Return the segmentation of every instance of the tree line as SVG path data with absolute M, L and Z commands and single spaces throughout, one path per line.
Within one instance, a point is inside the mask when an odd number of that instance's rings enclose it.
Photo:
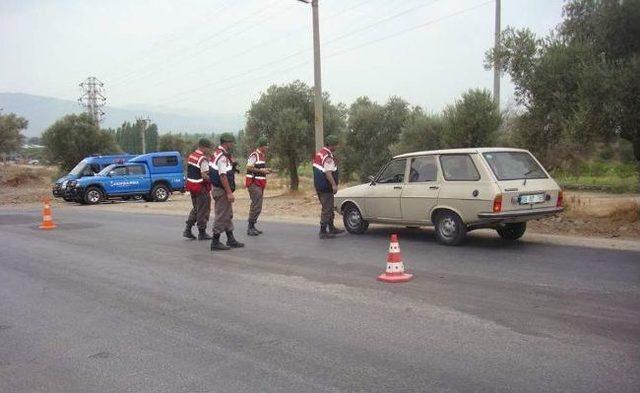
M 382 104 L 362 96 L 349 105 L 334 103 L 326 91 L 323 98 L 325 135 L 336 134 L 343 143 L 338 154 L 343 172 L 349 178 L 361 180 L 374 173 L 395 154 L 419 150 L 500 145 L 525 148 L 534 152 L 548 169 L 572 169 L 578 163 L 599 154 L 607 159 L 617 158 L 628 146 L 640 168 L 640 0 L 572 0 L 565 3 L 562 23 L 546 37 L 537 37 L 528 29 L 507 28 L 501 33 L 499 48 L 487 50 L 485 65 L 488 69 L 497 56 L 502 71 L 514 81 L 517 107 L 501 112 L 494 104 L 490 92 L 483 89 L 470 89 L 441 111 L 434 112 L 410 103 L 399 97 L 392 97 Z M 287 84 L 271 86 L 248 108 L 245 128 L 237 132 L 236 156 L 245 157 L 261 134 L 267 136 L 270 142 L 271 165 L 289 175 L 291 189 L 297 189 L 299 182 L 298 168 L 314 155 L 314 117 L 312 88 L 299 80 Z M 141 152 L 140 130 L 141 122 L 125 123 L 116 130 L 101 130 L 85 115 L 68 115 L 58 121 L 44 133 L 42 139 L 51 160 L 66 170 L 87 154 L 122 151 L 137 153 Z M 146 130 L 147 150 L 177 150 L 187 155 L 200 137 L 216 138 L 214 134 L 159 133 L 153 123 Z M 25 129 L 27 121 L 11 114 L 0 117 L 0 139 L 15 134 L 5 130 Z M 0 144 L 4 150 L 13 145 L 15 141 Z

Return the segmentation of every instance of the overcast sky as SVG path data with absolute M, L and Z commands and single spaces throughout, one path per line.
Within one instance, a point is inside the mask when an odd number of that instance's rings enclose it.
M 74 100 L 79 96 L 78 83 L 88 76 L 96 76 L 104 82 L 109 105 L 118 106 L 137 104 L 212 113 L 243 113 L 268 85 L 285 83 L 297 79 L 313 84 L 311 7 L 294 0 L 0 0 L 0 92 L 23 92 Z M 381 102 L 395 94 L 435 112 L 439 110 L 469 88 L 492 88 L 492 72 L 483 69 L 484 52 L 493 44 L 494 2 L 483 0 L 320 0 L 323 88 L 336 101 L 350 103 L 359 96 L 366 95 Z M 539 34 L 546 34 L 561 21 L 562 0 L 502 0 L 502 26 L 528 27 Z M 512 87 L 507 76 L 503 78 L 503 106 L 512 101 Z

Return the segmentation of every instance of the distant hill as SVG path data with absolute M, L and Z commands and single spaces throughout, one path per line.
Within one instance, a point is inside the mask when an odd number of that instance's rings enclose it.
M 158 125 L 160 133 L 175 132 L 207 132 L 236 131 L 244 127 L 244 115 L 210 114 L 190 113 L 180 114 L 172 113 L 171 109 L 163 108 L 159 109 L 141 105 L 133 105 L 129 107 L 105 107 L 106 114 L 102 126 L 106 128 L 115 128 L 127 121 L 133 122 L 137 116 L 144 115 L 150 117 L 152 121 Z M 55 98 L 21 93 L 0 93 L 0 106 L 5 114 L 13 112 L 29 120 L 29 126 L 25 133 L 27 137 L 38 136 L 56 120 L 69 113 L 80 113 L 81 109 L 76 101 Z

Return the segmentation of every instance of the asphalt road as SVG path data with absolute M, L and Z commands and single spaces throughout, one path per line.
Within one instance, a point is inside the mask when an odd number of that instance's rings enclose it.
M 496 237 L 475 236 L 463 247 L 453 248 L 437 245 L 430 230 L 399 229 L 405 265 L 416 277 L 407 284 L 381 284 L 374 279 L 384 270 L 390 228 L 376 228 L 362 236 L 347 235 L 332 241 L 319 241 L 315 226 L 266 223 L 263 237 L 246 239 L 247 248 L 213 255 L 206 242 L 182 240 L 183 218 L 174 216 L 111 213 L 80 206 L 53 212 L 59 228 L 50 232 L 38 230 L 39 212 L 0 212 L 0 392 L 324 392 L 343 391 L 384 392 L 640 392 L 640 252 L 560 246 L 529 242 L 505 244 Z M 238 234 L 245 232 L 244 223 L 238 223 Z

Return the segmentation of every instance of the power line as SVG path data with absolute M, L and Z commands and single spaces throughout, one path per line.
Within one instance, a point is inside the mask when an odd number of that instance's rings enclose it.
M 293 35 L 306 28 L 306 25 L 295 29 L 276 39 L 267 39 L 241 51 L 229 55 L 228 58 L 232 58 L 237 59 L 237 58 L 252 52 L 256 49 L 263 48 L 282 40 Z M 355 5 L 330 15 L 322 20 L 327 20 L 344 15 L 350 11 L 377 0 L 365 0 Z M 201 72 L 202 69 L 207 69 L 219 64 L 223 63 L 228 59 L 217 59 L 217 60 L 200 67 L 185 74 L 177 75 L 177 77 L 182 77 L 190 75 L 194 75 Z M 169 80 L 176 79 L 176 75 L 155 83 L 149 86 L 150 88 L 166 84 Z M 306 49 L 295 53 L 295 55 L 306 52 Z
M 265 67 L 273 65 L 308 52 L 306 48 L 292 53 L 284 57 L 276 59 L 270 62 L 264 63 L 259 66 L 250 69 L 244 72 L 227 77 L 222 80 L 217 81 L 212 84 L 223 82 L 243 76 L 254 71 L 259 71 Z M 363 31 L 372 27 L 375 25 L 397 18 L 411 11 L 433 4 L 440 0 L 435 0 L 428 4 L 423 4 L 385 18 L 373 24 L 368 25 L 363 28 L 357 29 L 358 32 Z M 325 42 L 324 46 L 341 40 L 347 37 L 349 35 L 341 35 Z M 180 96 L 182 95 L 189 94 L 190 90 L 189 91 L 181 92 L 174 95 Z M 153 86 L 157 86 L 163 83 L 157 83 Z M 351 7 L 350 9 L 358 8 L 356 7 Z M 339 13 L 333 16 L 339 15 Z
M 401 30 L 388 35 L 377 38 L 349 48 L 331 53 L 323 58 L 329 58 L 341 55 L 361 48 L 370 45 L 393 38 L 411 31 L 417 30 L 463 14 L 482 7 L 493 2 L 495 0 L 489 0 L 461 10 Z M 280 74 L 300 67 L 311 62 L 308 60 L 289 67 L 270 72 L 261 76 L 240 82 L 217 90 L 217 92 L 225 92 L 235 87 L 276 74 Z M 201 85 L 196 88 L 181 92 L 178 95 L 190 94 L 194 92 L 199 91 L 205 88 L 217 86 L 229 80 L 229 78 L 223 80 L 219 80 L 212 83 Z M 163 104 L 175 102 L 188 102 L 196 97 L 192 97 L 184 100 L 166 100 L 162 102 Z M 251 74 L 251 72 L 246 72 L 241 74 L 237 74 L 234 78 L 242 77 Z M 266 68 L 261 66 L 255 69 L 261 69 Z M 224 96 L 229 96 L 229 93 Z
M 268 5 L 260 9 L 241 18 L 235 22 L 200 40 L 185 50 L 189 53 L 190 52 L 194 55 L 199 55 L 223 43 L 228 41 L 224 39 L 218 40 L 202 49 L 198 49 L 208 42 L 234 29 L 240 28 L 242 23 L 250 19 L 254 16 L 258 16 L 263 14 L 267 11 L 271 9 L 271 5 L 277 2 L 277 0 L 272 0 Z M 184 55 L 178 56 L 181 50 L 181 48 L 168 54 L 168 60 L 157 61 L 152 63 L 146 67 L 146 71 L 141 74 L 139 72 L 145 69 L 135 70 L 125 75 L 121 79 L 111 83 L 113 86 L 128 83 L 134 80 L 146 78 L 177 63 L 183 62 L 186 59 L 190 58 L 189 55 Z M 270 18 L 263 18 L 248 28 L 237 34 L 236 36 L 252 29 L 267 21 Z
M 159 44 L 165 45 L 169 42 L 180 40 L 178 33 L 179 29 L 174 29 L 173 31 L 166 34 L 151 45 L 145 50 L 141 52 L 137 58 L 136 65 L 142 65 L 146 56 L 154 52 L 157 48 Z M 218 19 L 226 13 L 222 12 L 229 9 L 231 1 L 227 0 L 223 0 L 223 5 L 210 12 L 203 16 L 203 20 L 209 17 L 207 16 L 215 15 Z M 107 74 L 107 79 L 114 82 L 132 73 L 130 69 L 123 72 L 109 75 L 108 71 L 102 74 Z M 212 20 L 206 19 L 210 22 Z

